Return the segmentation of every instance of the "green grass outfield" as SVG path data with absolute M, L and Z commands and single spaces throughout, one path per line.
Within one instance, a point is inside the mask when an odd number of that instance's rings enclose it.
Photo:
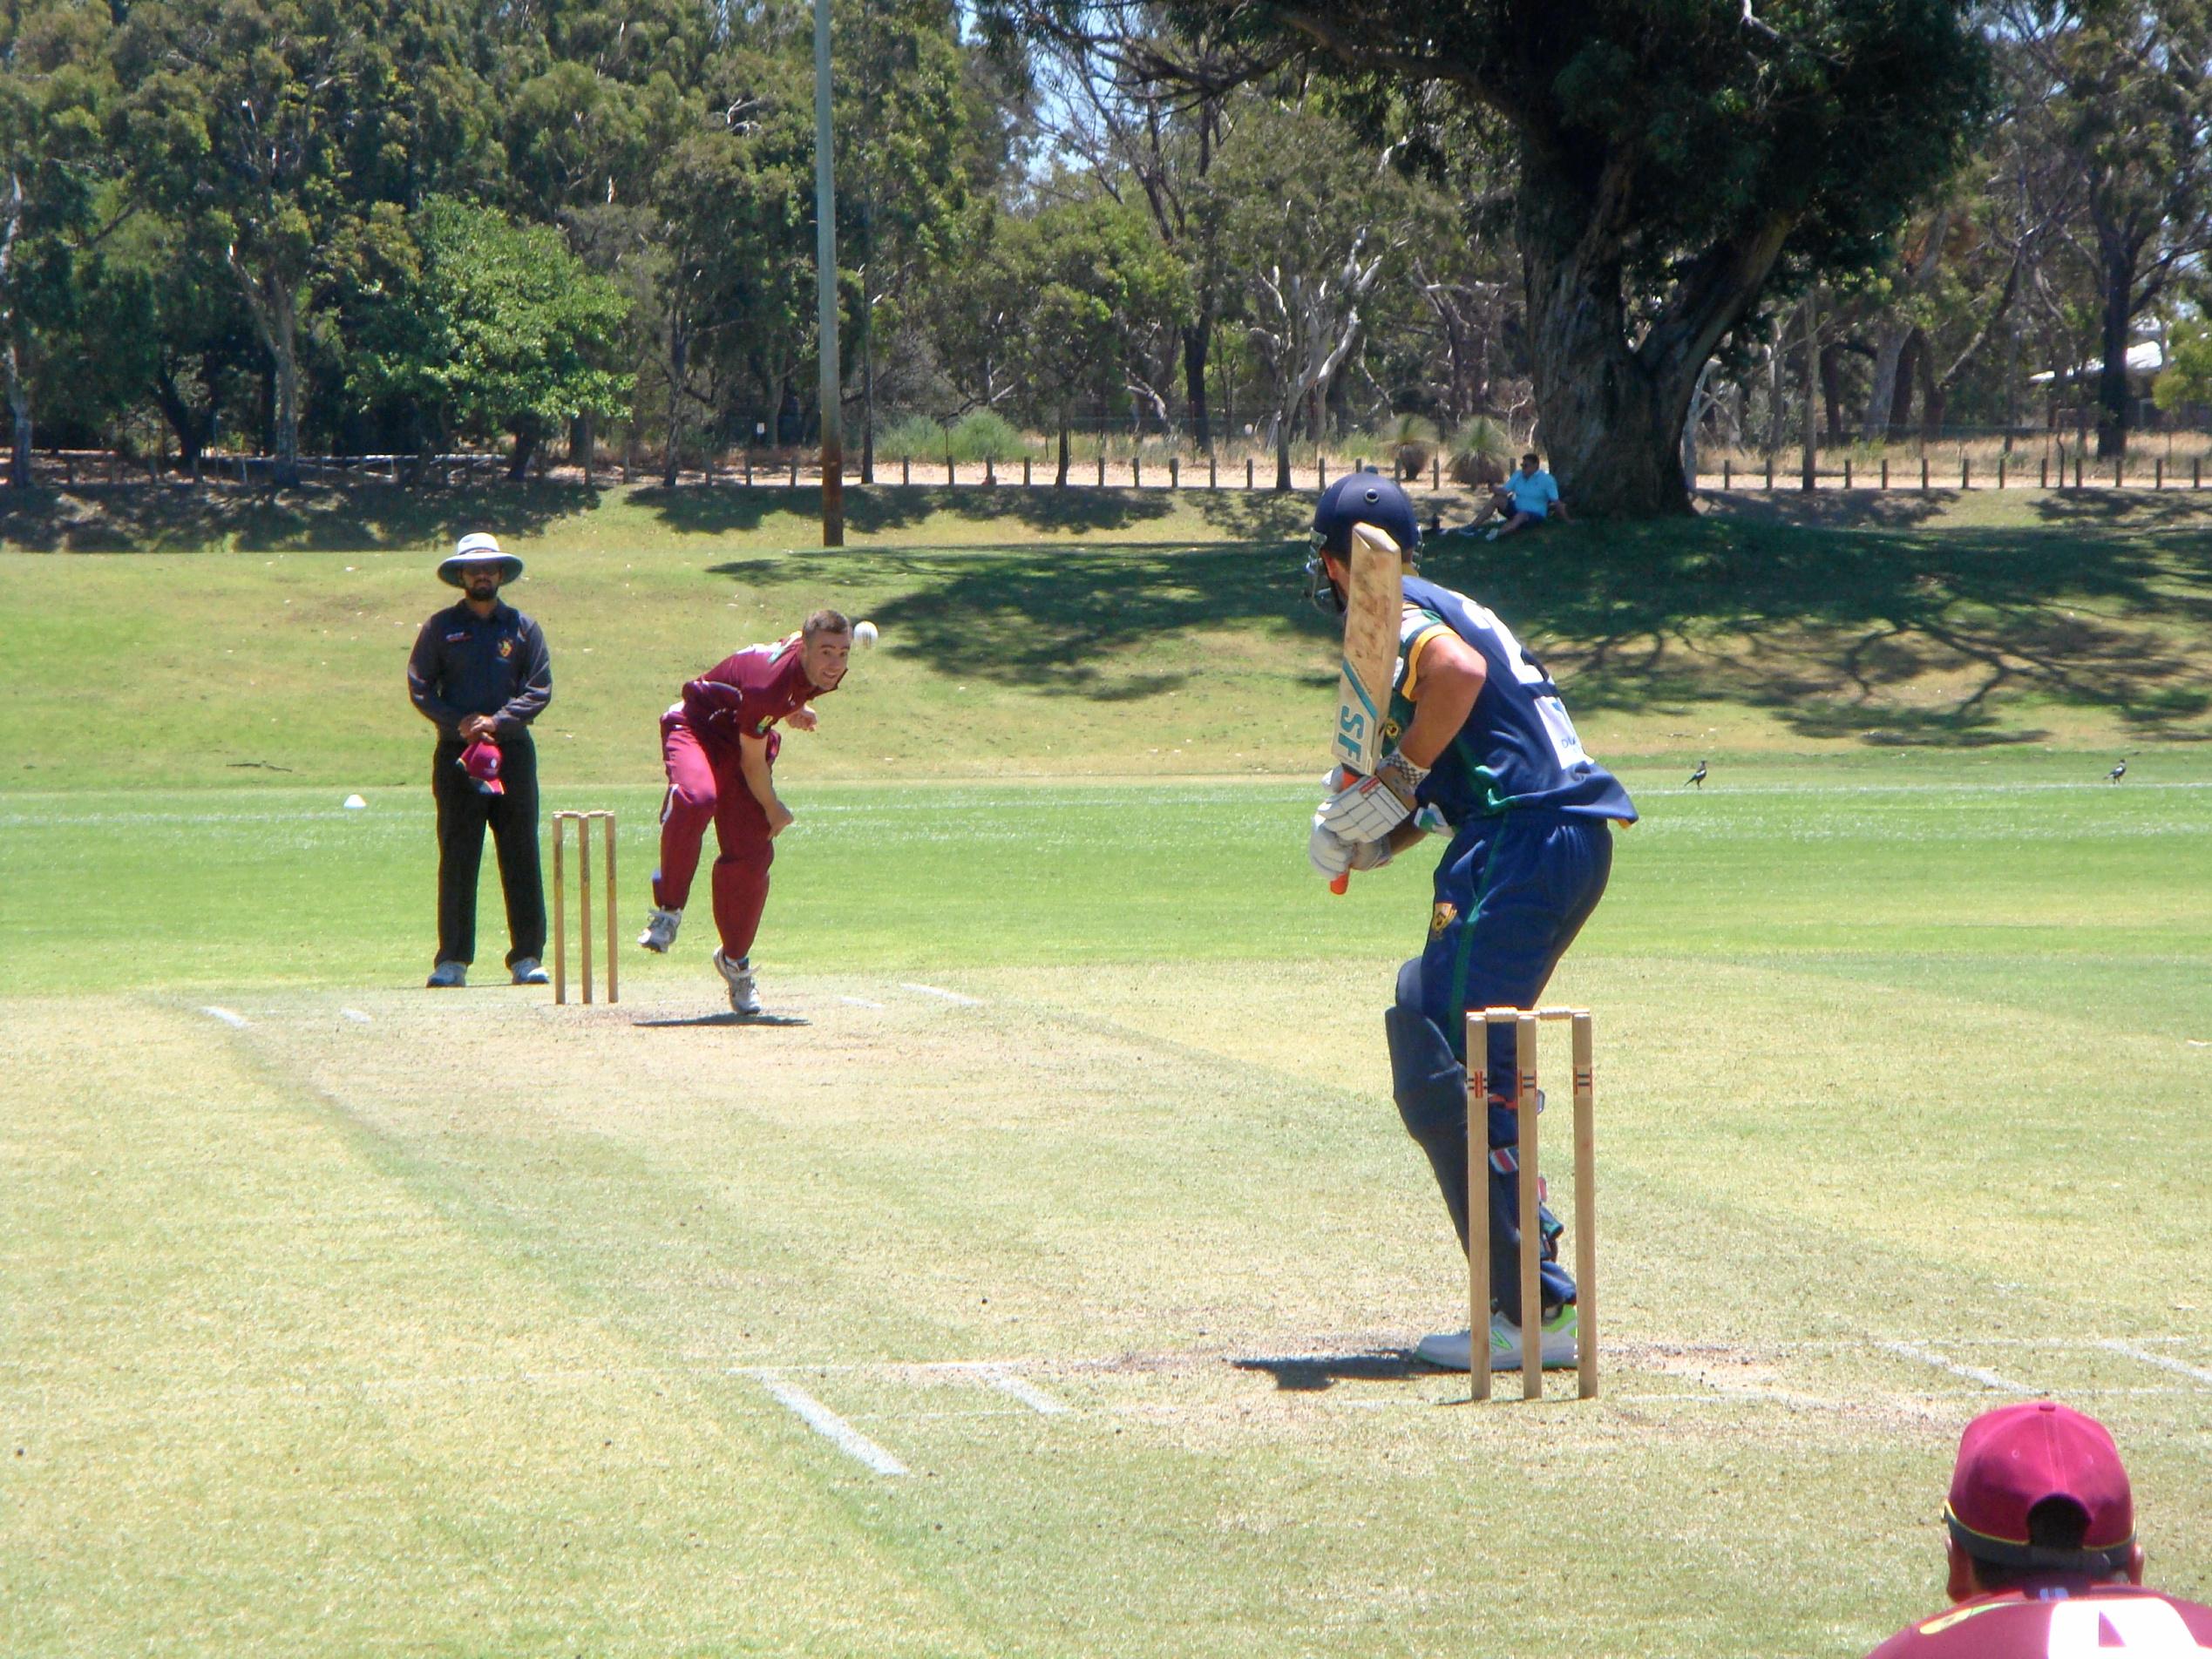
M 652 859 L 652 719 L 683 673 L 822 596 L 877 615 L 886 640 L 786 753 L 794 806 L 760 958 L 770 1000 L 807 1025 L 723 1025 L 696 916 L 670 959 L 625 951 L 621 1006 L 554 1010 L 541 991 L 426 994 L 432 876 L 424 736 L 399 682 L 443 522 L 248 525 L 79 523 L 169 551 L 0 552 L 0 1654 L 1856 1655 L 1941 1599 L 1939 1499 L 1958 1427 L 1979 1408 L 2047 1389 L 2104 1416 L 2128 1453 L 2155 1582 L 2212 1600 L 2212 1285 L 2200 1225 L 2212 1149 L 2212 750 L 2202 742 L 2209 599 L 2198 518 L 1960 520 L 1986 504 L 1866 530 L 1729 521 L 1436 556 L 1557 660 L 1592 749 L 1618 764 L 1645 815 L 1619 842 L 1612 890 L 1555 990 L 1598 1009 L 1605 1397 L 1468 1407 L 1462 1382 L 1403 1361 L 1422 1331 L 1463 1322 L 1464 1283 L 1426 1169 L 1390 1107 L 1378 1013 L 1428 918 L 1425 860 L 1326 896 L 1301 858 L 1329 684 L 1327 630 L 1301 618 L 1274 524 L 1209 522 L 1202 503 L 874 524 L 847 553 L 790 552 L 791 520 L 672 525 L 644 491 L 538 518 L 525 598 L 553 633 L 567 737 L 544 742 L 549 803 L 619 809 L 628 934 Z

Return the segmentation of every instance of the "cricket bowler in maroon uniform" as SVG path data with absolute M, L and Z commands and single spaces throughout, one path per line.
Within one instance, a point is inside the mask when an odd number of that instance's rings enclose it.
M 1963 1433 L 1946 1509 L 1951 1608 L 1899 1632 L 1874 1651 L 1874 1659 L 2096 1659 L 2099 1655 L 2156 1656 L 2167 1659 L 2212 1652 L 2212 1609 L 2142 1588 L 2144 1553 L 2137 1539 L 2128 1478 L 2110 1434 L 2093 1419 L 2048 1400 L 2005 1406 L 1976 1419 Z
M 747 1018 L 762 1013 L 749 957 L 767 899 L 774 839 L 794 817 L 774 792 L 772 769 L 780 748 L 779 722 L 806 732 L 817 727 L 811 701 L 836 688 L 846 673 L 853 637 L 851 621 L 836 610 L 820 609 L 808 618 L 799 633 L 737 652 L 683 687 L 682 699 L 661 718 L 662 752 L 669 784 L 662 816 L 660 861 L 653 879 L 654 908 L 638 943 L 647 950 L 665 953 L 675 938 L 698 863 L 706 826 L 714 823 L 719 849 L 711 876 L 712 906 L 720 943 L 712 961 L 728 987 L 732 1010 Z

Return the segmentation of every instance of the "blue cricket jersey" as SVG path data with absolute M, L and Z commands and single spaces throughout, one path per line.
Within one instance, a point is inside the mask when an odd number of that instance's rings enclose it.
M 1494 613 L 1462 594 L 1410 575 L 1403 583 L 1405 606 L 1388 732 L 1393 738 L 1411 721 L 1417 692 L 1420 651 L 1428 639 L 1447 628 L 1482 655 L 1488 672 L 1466 723 L 1437 760 L 1418 793 L 1422 804 L 1435 806 L 1455 828 L 1480 817 L 1531 809 L 1632 823 L 1639 816 L 1622 785 L 1585 754 L 1555 684 L 1540 662 Z

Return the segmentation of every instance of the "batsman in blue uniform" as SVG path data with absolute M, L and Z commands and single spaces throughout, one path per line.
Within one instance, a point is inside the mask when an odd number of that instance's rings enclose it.
M 1314 815 L 1308 854 L 1324 876 L 1378 868 L 1432 834 L 1447 839 L 1434 876 L 1434 904 L 1425 950 L 1400 970 L 1394 1005 L 1384 1014 L 1396 1101 L 1407 1128 L 1430 1161 L 1464 1250 L 1468 1234 L 1466 1013 L 1489 1006 L 1531 1007 L 1605 891 L 1612 862 L 1612 824 L 1633 823 L 1637 814 L 1623 786 L 1584 752 L 1553 681 L 1503 620 L 1475 600 L 1410 572 L 1422 533 L 1412 504 L 1394 482 L 1362 471 L 1342 477 L 1325 491 L 1316 513 L 1308 574 L 1315 603 L 1340 615 L 1347 603 L 1352 527 L 1363 522 L 1388 534 L 1408 558 L 1399 651 L 1385 740 L 1393 744 L 1371 778 L 1332 777 L 1332 793 Z M 1522 1364 L 1516 1151 L 1519 1137 L 1512 1031 L 1492 1032 L 1488 1075 L 1510 1092 L 1489 1097 L 1494 1367 L 1510 1370 Z M 1557 1222 L 1545 1213 L 1541 1326 L 1544 1364 L 1571 1366 L 1578 1357 L 1574 1282 L 1556 1260 Z M 1467 1368 L 1471 1332 L 1426 1337 L 1415 1352 L 1427 1362 L 1455 1370 Z

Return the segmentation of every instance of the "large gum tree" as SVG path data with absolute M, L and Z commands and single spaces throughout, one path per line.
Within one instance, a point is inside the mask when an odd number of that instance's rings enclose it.
M 1603 515 L 1656 516 L 1689 510 L 1679 440 L 1701 370 L 1726 335 L 1757 315 L 1769 292 L 1868 265 L 1904 217 L 1951 173 L 1986 98 L 1986 53 L 1964 0 L 1340 0 L 1328 5 L 1184 0 L 1171 8 L 1191 23 L 1279 42 L 1336 81 L 1356 122 L 1449 177 L 1478 148 L 1510 160 L 1542 443 L 1577 506 Z

